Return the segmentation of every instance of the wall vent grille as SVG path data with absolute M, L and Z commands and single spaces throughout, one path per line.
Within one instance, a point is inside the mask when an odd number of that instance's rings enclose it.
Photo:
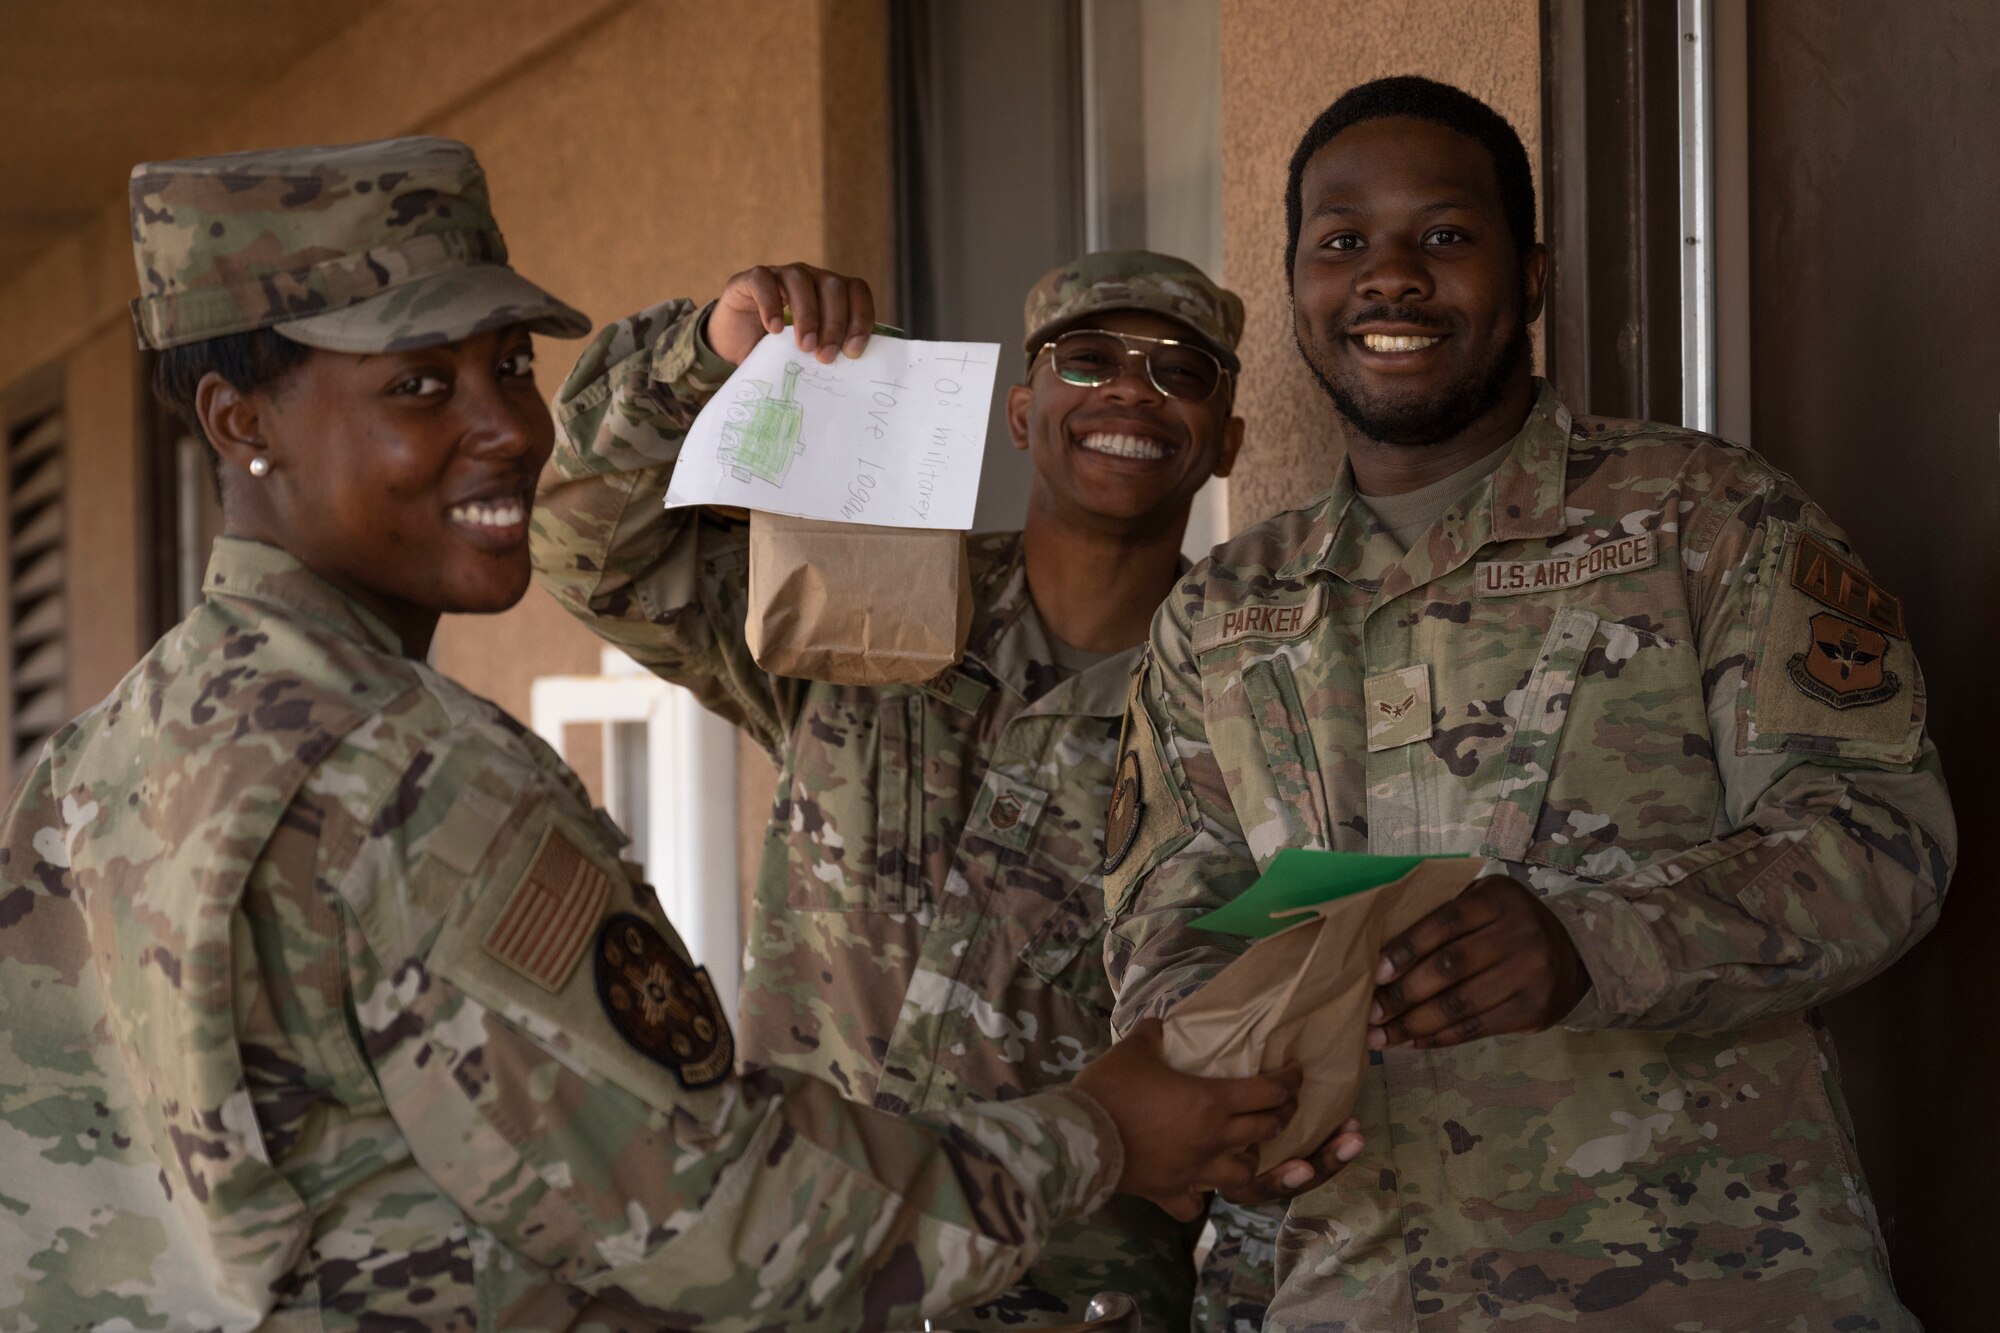
M 8 562 L 7 615 L 10 751 L 16 780 L 33 765 L 44 742 L 69 719 L 68 695 L 64 417 L 57 408 L 11 421 L 7 433 L 6 541 Z

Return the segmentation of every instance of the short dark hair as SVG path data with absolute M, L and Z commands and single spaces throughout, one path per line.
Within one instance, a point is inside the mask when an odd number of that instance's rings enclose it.
M 209 445 L 211 476 L 220 495 L 220 461 L 200 419 L 196 403 L 197 388 L 208 373 L 216 373 L 243 394 L 276 386 L 311 355 L 312 349 L 265 327 L 245 332 L 225 335 L 167 349 L 158 354 L 151 383 L 156 396 L 179 414 L 191 432 Z
M 1536 204 L 1533 180 L 1525 148 L 1513 126 L 1488 104 L 1456 87 L 1417 75 L 1384 77 L 1349 89 L 1327 107 L 1304 133 L 1290 161 L 1285 200 L 1288 233 L 1285 258 L 1287 286 L 1291 284 L 1302 217 L 1302 176 L 1309 161 L 1342 131 L 1362 122 L 1394 117 L 1408 117 L 1437 123 L 1478 141 L 1492 157 L 1503 210 L 1518 253 L 1525 255 L 1535 241 Z

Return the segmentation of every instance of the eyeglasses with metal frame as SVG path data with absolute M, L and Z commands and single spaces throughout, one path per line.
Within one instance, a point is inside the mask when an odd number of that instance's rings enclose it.
M 1060 380 L 1079 387 L 1099 387 L 1116 379 L 1129 356 L 1142 356 L 1148 381 L 1159 393 L 1188 402 L 1205 403 L 1230 376 L 1229 370 L 1206 348 L 1183 340 L 1092 329 L 1075 329 L 1063 333 L 1041 345 L 1029 362 L 1029 377 L 1043 354 L 1051 354 L 1052 367 Z

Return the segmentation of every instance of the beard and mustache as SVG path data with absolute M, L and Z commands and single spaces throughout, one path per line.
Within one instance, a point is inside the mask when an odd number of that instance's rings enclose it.
M 1498 403 L 1519 371 L 1533 368 L 1527 321 L 1518 322 L 1508 339 L 1483 362 L 1468 367 L 1463 375 L 1438 393 L 1395 399 L 1369 391 L 1358 376 L 1337 379 L 1316 361 L 1294 321 L 1295 341 L 1311 373 L 1345 420 L 1370 439 L 1392 446 L 1424 447 L 1455 437 Z M 1392 323 L 1443 335 L 1457 331 L 1426 313 L 1392 305 L 1377 305 L 1363 310 L 1347 322 L 1347 329 L 1367 323 Z M 1350 336 L 1344 331 L 1334 337 Z

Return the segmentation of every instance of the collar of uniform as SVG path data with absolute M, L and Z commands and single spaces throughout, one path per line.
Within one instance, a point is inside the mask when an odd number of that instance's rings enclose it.
M 1319 526 L 1324 530 L 1314 566 L 1388 598 L 1455 568 L 1488 542 L 1555 536 L 1565 531 L 1566 468 L 1572 418 L 1547 381 L 1536 378 L 1537 395 L 1528 417 L 1509 447 L 1509 457 L 1491 477 L 1469 492 L 1466 502 L 1455 503 L 1434 528 L 1407 552 L 1399 552 L 1359 498 L 1350 462 L 1343 458 L 1337 480 L 1322 503 Z
M 1572 415 L 1546 380 L 1536 378 L 1537 398 L 1506 462 L 1492 475 L 1489 540 L 1508 541 L 1555 536 L 1566 532 L 1567 462 L 1572 435 Z
M 1083 671 L 1063 679 L 1024 710 L 1021 715 L 1090 716 L 1114 721 L 1122 717 L 1130 692 L 1131 676 L 1146 645 L 1142 643 L 1097 662 Z
M 239 538 L 223 537 L 216 539 L 203 581 L 204 596 L 213 599 L 236 599 L 275 607 L 315 620 L 345 637 L 401 657 L 404 651 L 399 637 L 379 618 L 279 548 Z
M 965 652 L 966 661 L 979 664 L 995 682 L 1021 698 L 1033 697 L 1032 664 L 1050 661 L 1046 636 L 1034 611 L 1027 587 L 1021 533 L 978 534 L 969 539 L 974 610 L 974 621 Z
M 1049 635 L 1034 606 L 1028 587 L 1022 533 L 986 534 L 972 538 L 975 621 L 965 658 L 981 665 L 998 684 L 1031 705 L 1029 712 L 1114 718 L 1122 716 L 1129 687 L 1129 675 L 1143 646 L 1139 645 L 1064 679 L 1055 666 Z M 1177 582 L 1191 566 L 1183 559 L 1175 577 Z

